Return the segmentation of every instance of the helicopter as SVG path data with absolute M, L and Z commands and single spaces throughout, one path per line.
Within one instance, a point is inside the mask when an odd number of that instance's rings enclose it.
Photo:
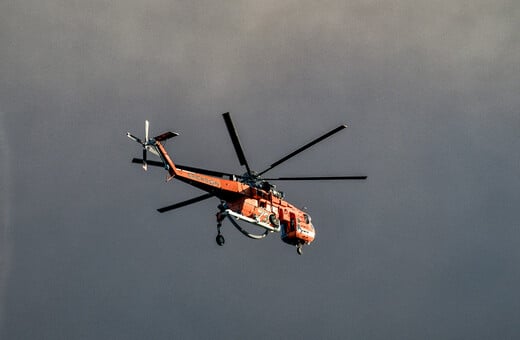
M 245 167 L 246 173 L 239 175 L 189 166 L 174 163 L 165 148 L 164 142 L 180 134 L 169 131 L 154 137 L 149 138 L 149 121 L 145 120 L 145 137 L 143 141 L 127 131 L 127 137 L 138 143 L 142 146 L 142 158 L 133 158 L 132 163 L 141 164 L 145 171 L 151 166 L 163 167 L 167 172 L 166 182 L 175 179 L 207 192 L 197 197 L 157 209 L 161 214 L 170 211 L 214 197 L 218 198 L 220 202 L 216 216 L 217 224 L 216 244 L 223 247 L 225 240 L 221 232 L 222 224 L 226 218 L 236 229 L 249 238 L 259 240 L 272 233 L 281 233 L 281 240 L 290 245 L 295 246 L 298 254 L 302 255 L 303 246 L 311 243 L 315 238 L 316 232 L 309 214 L 305 211 L 288 202 L 283 192 L 278 190 L 270 181 L 366 180 L 368 176 L 342 176 L 288 177 L 266 178 L 262 176 L 277 166 L 316 144 L 346 128 L 345 124 L 340 125 L 278 160 L 261 172 L 252 171 L 247 161 L 236 129 L 228 111 L 222 115 L 236 153 L 240 165 Z M 261 234 L 251 232 L 243 228 L 237 221 L 247 222 L 263 230 Z M 160 161 L 148 160 L 148 151 L 159 157 Z

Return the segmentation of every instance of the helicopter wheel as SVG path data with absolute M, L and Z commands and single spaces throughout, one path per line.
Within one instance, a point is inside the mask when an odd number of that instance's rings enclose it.
M 224 237 L 220 234 L 219 233 L 216 237 L 216 242 L 219 246 L 223 246 L 225 242 L 225 241 Z
M 298 255 L 302 255 L 303 246 L 300 244 L 298 244 L 297 247 L 297 251 Z
M 276 216 L 275 214 L 271 214 L 269 217 L 269 221 L 274 225 L 277 227 L 280 225 L 280 221 Z

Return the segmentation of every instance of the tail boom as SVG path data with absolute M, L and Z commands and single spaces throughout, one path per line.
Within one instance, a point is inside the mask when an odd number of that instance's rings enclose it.
M 220 194 L 221 193 L 227 196 L 224 192 L 228 194 L 245 194 L 250 188 L 250 186 L 235 180 L 221 178 L 177 168 L 162 143 L 156 140 L 155 146 L 163 161 L 167 165 L 165 169 L 169 172 L 170 179 L 175 177 L 177 179 L 188 184 L 196 187 L 207 192 L 214 193 L 216 197 L 224 196 Z

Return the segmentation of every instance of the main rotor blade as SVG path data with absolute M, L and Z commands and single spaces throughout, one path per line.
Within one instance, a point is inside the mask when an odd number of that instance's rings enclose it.
M 266 180 L 299 181 L 309 181 L 318 180 L 316 181 L 323 180 L 363 180 L 367 179 L 367 176 L 316 176 L 312 177 L 289 177 L 267 178 L 263 178 L 261 179 Z
M 223 177 L 227 176 L 231 179 L 233 176 L 240 177 L 230 173 L 226 173 L 217 171 L 200 168 L 199 168 L 188 166 L 177 164 L 176 167 L 182 170 L 209 175 L 210 176 L 219 177 Z
M 181 202 L 172 205 L 157 209 L 158 212 L 163 213 L 169 211 L 189 205 L 209 198 L 214 196 L 214 194 L 212 193 L 208 193 L 203 195 Z
M 309 148 L 314 145 L 325 139 L 342 130 L 348 126 L 346 125 L 341 125 L 336 128 L 308 143 L 291 153 L 270 165 L 270 167 L 263 171 L 258 174 L 259 176 L 263 174 L 289 159 Z
M 251 174 L 251 172 L 243 151 L 237 132 L 235 128 L 231 119 L 229 111 L 223 114 L 223 117 L 230 136 L 240 163 L 240 165 L 245 165 L 248 174 Z
M 211 176 L 218 177 L 223 177 L 227 176 L 230 178 L 234 177 L 232 176 L 238 177 L 242 177 L 229 173 L 227 173 L 211 170 L 200 168 L 193 167 L 179 164 L 175 164 L 178 169 L 204 174 Z M 147 160 L 147 164 L 153 166 L 161 167 L 164 168 L 165 166 L 163 162 L 159 161 Z M 131 163 L 142 164 L 143 164 L 143 160 L 138 158 L 133 158 Z

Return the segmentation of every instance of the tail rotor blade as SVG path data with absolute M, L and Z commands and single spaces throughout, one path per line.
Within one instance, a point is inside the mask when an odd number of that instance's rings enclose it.
M 147 165 L 159 167 L 164 168 L 165 166 L 165 164 L 161 161 L 159 161 L 147 160 Z M 133 158 L 131 162 L 137 164 L 143 164 L 143 159 Z
M 141 140 L 138 138 L 134 136 L 128 132 L 127 133 L 127 137 L 136 142 L 140 144 L 143 144 Z
M 145 141 L 148 142 L 149 138 L 149 121 L 147 120 L 145 120 Z
M 142 161 L 143 159 L 142 165 L 143 163 L 143 168 L 146 172 L 147 168 L 147 152 L 146 148 L 143 148 L 143 157 Z

